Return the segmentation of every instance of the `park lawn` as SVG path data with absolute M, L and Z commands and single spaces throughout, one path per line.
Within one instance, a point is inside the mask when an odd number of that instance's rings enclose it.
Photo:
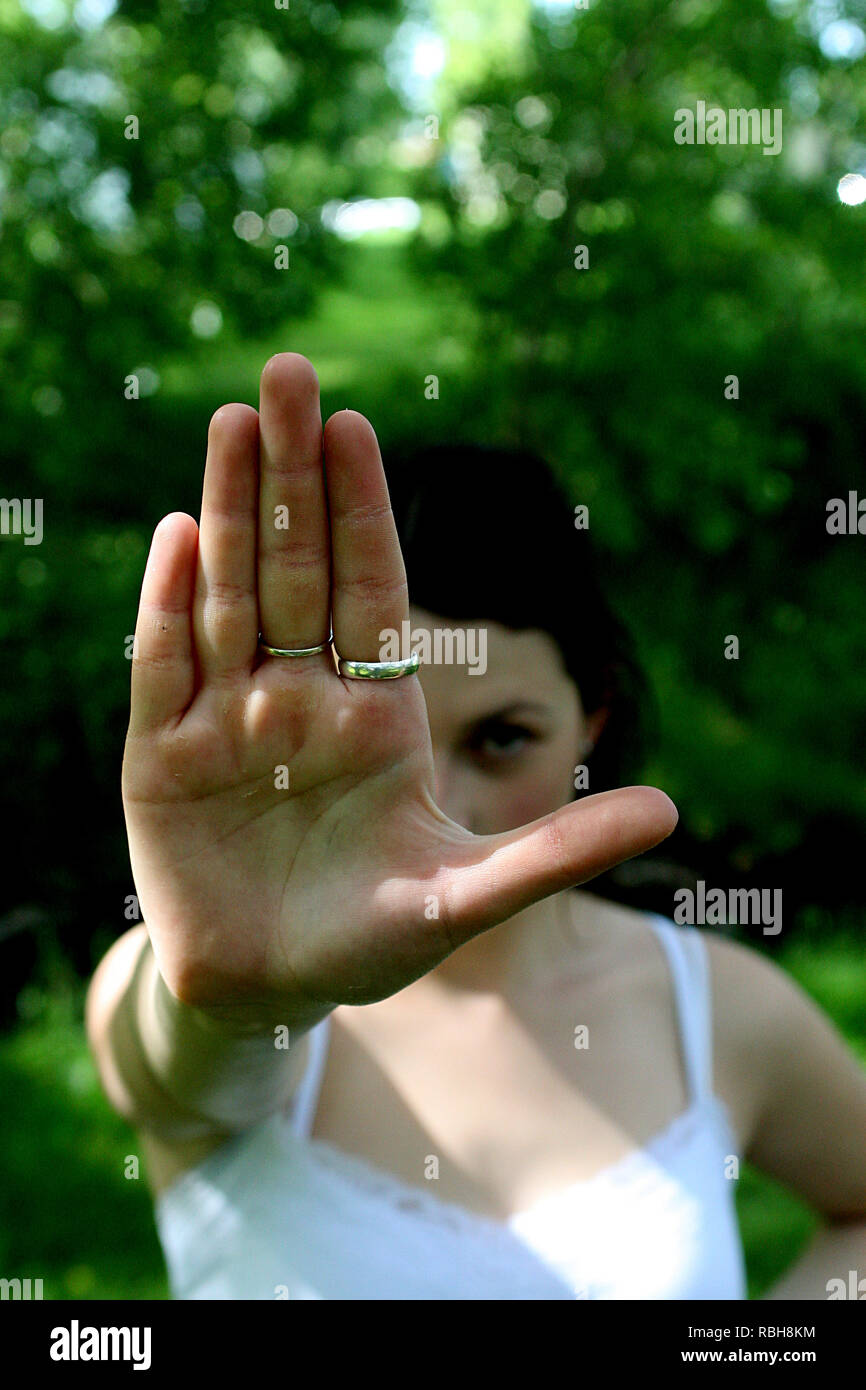
M 469 375 L 472 334 L 479 318 L 468 297 L 458 290 L 437 285 L 435 293 L 426 292 L 397 248 L 384 257 L 374 240 L 345 249 L 348 259 L 347 280 L 321 292 L 311 317 L 287 324 L 261 340 L 237 338 L 226 332 L 213 341 L 186 348 L 183 353 L 160 364 L 160 396 L 166 410 L 177 413 L 193 408 L 204 418 L 222 403 L 241 400 L 257 406 L 260 372 L 271 354 L 298 351 L 312 361 L 321 387 L 323 421 L 334 411 L 350 408 L 367 413 L 378 433 L 414 437 L 418 431 L 418 410 L 429 409 L 428 430 L 435 435 L 437 400 L 425 390 L 428 376 L 437 375 L 442 396 L 453 394 Z
M 0 1268 L 6 1278 L 41 1278 L 46 1299 L 165 1299 L 169 1293 L 151 1205 L 133 1131 L 110 1110 L 101 1092 L 83 1032 L 84 987 L 71 985 L 50 993 L 32 986 L 22 993 L 20 1026 L 0 1041 L 0 1085 L 5 1103 L 5 1136 L 0 1155 Z M 813 1215 L 788 1193 L 747 1167 L 740 1177 L 737 1197 L 752 1298 L 759 1297 L 798 1253 L 814 1225 Z M 854 934 L 846 934 L 816 942 L 796 941 L 779 959 L 837 1023 L 866 1064 L 866 960 Z

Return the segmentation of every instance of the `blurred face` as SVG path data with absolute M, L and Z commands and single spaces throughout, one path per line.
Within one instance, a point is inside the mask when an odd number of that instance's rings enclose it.
M 605 720 L 603 710 L 587 719 L 576 685 L 566 671 L 557 644 L 551 636 L 538 630 L 513 631 L 494 622 L 458 623 L 412 605 L 410 616 L 413 639 L 421 628 L 429 632 L 429 651 L 435 651 L 435 629 L 477 629 L 486 631 L 486 667 L 481 675 L 473 673 L 470 664 L 422 664 L 419 674 L 428 709 L 435 768 L 434 798 L 443 813 L 475 834 L 494 834 L 513 829 L 558 809 L 573 799 L 575 765 L 585 762 Z

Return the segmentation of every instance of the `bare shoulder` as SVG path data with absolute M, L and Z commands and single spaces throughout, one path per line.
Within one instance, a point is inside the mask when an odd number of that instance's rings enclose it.
M 790 1188 L 818 1210 L 833 1218 L 863 1220 L 866 1202 L 866 1070 L 835 1022 L 787 971 L 755 949 L 720 937 L 709 938 L 718 1006 L 727 1035 L 739 1052 L 743 1072 L 752 1085 L 754 1114 L 744 1151 L 756 1166 Z
M 683 939 L 697 931 L 707 953 L 712 994 L 714 1041 L 723 1049 L 748 1050 L 758 1042 L 766 1043 L 771 1036 L 789 1036 L 808 997 L 787 972 L 756 948 L 714 930 L 679 925 L 664 917 L 667 925 Z M 651 914 L 606 903 L 608 910 L 605 929 L 612 932 L 616 951 L 623 958 L 647 949 L 647 943 L 652 939 Z
M 780 1092 L 795 1093 L 794 1060 L 812 1054 L 813 1044 L 819 1044 L 814 1056 L 822 1055 L 824 1042 L 833 1026 L 799 983 L 781 966 L 756 947 L 710 929 L 700 931 L 706 947 L 711 981 L 714 1061 L 717 1094 L 724 1098 L 735 1121 L 743 1152 L 751 1152 L 768 1112 Z M 694 931 L 693 927 L 677 927 L 678 932 Z
M 665 918 L 672 931 L 684 939 L 697 931 L 707 953 L 711 1008 L 713 1091 L 725 1104 L 744 1150 L 751 1141 L 768 1092 L 777 1073 L 776 1062 L 791 1048 L 804 1009 L 815 1006 L 785 971 L 753 947 L 714 931 L 679 925 Z M 649 913 L 608 903 L 598 903 L 598 922 L 608 938 L 614 968 L 628 968 L 643 989 L 651 988 L 655 997 L 662 1001 L 661 984 L 670 971 L 656 943 Z
M 815 1006 L 802 988 L 787 972 L 755 947 L 713 931 L 703 931 L 702 936 L 707 948 L 713 987 L 714 1013 L 718 1020 L 720 1033 L 726 1044 L 748 1050 L 758 1046 L 765 1049 L 775 1042 L 778 1046 L 787 1047 L 796 1033 L 798 1022 L 804 1011 L 814 1010 Z

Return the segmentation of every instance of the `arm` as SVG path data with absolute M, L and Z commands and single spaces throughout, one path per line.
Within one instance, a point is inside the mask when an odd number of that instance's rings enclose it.
M 849 1272 L 856 1271 L 855 1281 L 859 1290 L 857 1298 L 866 1297 L 866 1216 L 849 1221 L 839 1220 L 830 1222 L 820 1230 L 792 1268 L 764 1297 L 769 1300 L 817 1300 L 830 1298 L 831 1280 L 842 1281 L 835 1286 L 847 1290 L 842 1296 L 851 1298 Z
M 856 1270 L 858 1279 L 866 1278 L 866 1073 L 833 1023 L 793 979 L 758 953 L 725 940 L 713 938 L 712 955 L 722 993 L 721 1007 L 730 1014 L 741 1068 L 749 1056 L 755 1081 L 745 1153 L 751 1163 L 807 1201 L 823 1218 L 822 1228 L 790 1271 L 765 1296 L 771 1299 L 827 1299 L 830 1279 L 848 1281 L 849 1271 Z
M 286 1104 L 299 1082 L 307 1062 L 308 1048 L 304 1034 L 315 1019 L 285 1007 L 277 1013 L 262 1011 L 257 1018 L 245 1011 L 242 1019 L 191 1007 L 171 994 L 158 971 L 144 924 L 125 933 L 109 950 L 94 975 L 87 995 L 86 1020 L 88 1037 L 105 1093 L 115 1109 L 132 1125 L 171 1143 L 225 1136 L 256 1121 Z M 288 1026 L 290 1047 L 276 1046 L 278 1025 Z

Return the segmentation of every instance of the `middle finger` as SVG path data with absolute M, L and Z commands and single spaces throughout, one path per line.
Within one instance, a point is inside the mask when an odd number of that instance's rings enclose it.
M 258 591 L 260 627 L 265 643 L 282 648 L 302 648 L 319 644 L 328 638 L 330 611 L 330 554 L 326 496 L 322 463 L 322 431 L 318 377 L 309 361 L 298 353 L 282 353 L 271 358 L 262 372 L 260 390 L 260 481 L 258 539 Z

